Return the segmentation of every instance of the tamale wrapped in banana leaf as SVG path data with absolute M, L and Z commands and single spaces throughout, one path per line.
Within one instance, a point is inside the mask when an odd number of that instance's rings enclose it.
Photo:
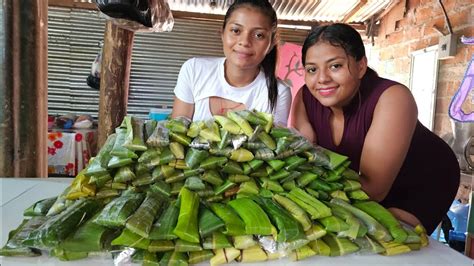
M 125 227 L 119 236 L 112 240 L 111 245 L 114 246 L 120 246 L 137 248 L 147 250 L 149 245 L 150 245 L 150 240 L 132 232 L 126 228 Z
M 229 160 L 225 157 L 211 156 L 209 156 L 200 163 L 199 167 L 205 169 L 213 169 L 220 168 Z
M 110 153 L 112 156 L 116 156 L 120 158 L 138 158 L 137 154 L 133 151 L 123 146 L 125 144 L 127 136 L 127 130 L 128 129 L 119 127 L 115 129 L 116 135 L 116 140 Z
M 89 176 L 96 175 L 102 175 L 106 173 L 108 173 L 107 167 L 108 163 L 112 156 L 110 155 L 110 151 L 111 151 L 116 140 L 116 134 L 113 134 L 109 135 L 105 143 L 101 149 L 100 150 L 97 156 L 91 160 L 86 168 L 85 175 Z
M 144 123 L 144 139 L 146 140 L 153 134 L 154 130 L 157 125 L 158 122 L 155 120 L 146 120 Z
M 225 164 L 221 170 L 223 172 L 229 174 L 244 174 L 244 172 L 242 168 L 239 163 L 238 163 L 234 161 L 230 160 Z
M 180 239 L 194 243 L 198 243 L 200 242 L 198 230 L 198 218 L 199 200 L 199 196 L 195 193 L 184 187 L 180 190 L 180 209 L 179 214 L 178 221 L 175 228 L 174 227 L 173 233 L 177 235 Z
M 206 186 L 203 181 L 199 177 L 195 176 L 191 176 L 186 178 L 184 186 L 185 187 L 193 191 L 200 191 L 205 189 L 206 187 Z
M 131 168 L 130 166 L 123 166 L 119 168 L 114 177 L 114 182 L 119 183 L 123 183 L 134 180 L 136 177 L 134 172 Z
M 72 234 L 62 242 L 60 244 L 60 248 L 67 251 L 76 252 L 96 252 L 108 250 L 110 247 L 112 239 L 118 235 L 119 231 L 99 225 L 94 222 L 95 218 L 99 215 L 97 214 L 82 225 Z
M 177 238 L 173 231 L 177 223 L 179 214 L 179 210 L 174 203 L 169 203 L 164 211 L 155 223 L 152 228 L 149 235 L 149 239 L 156 240 L 172 240 Z
M 184 147 L 181 143 L 177 142 L 171 142 L 169 145 L 169 147 L 172 153 L 176 159 L 180 159 L 181 160 L 185 158 Z
M 223 180 L 221 176 L 217 170 L 207 170 L 202 174 L 201 179 L 210 184 L 218 186 L 222 185 L 224 181 Z
M 94 222 L 100 225 L 112 228 L 124 227 L 129 216 L 139 207 L 145 197 L 145 195 L 141 193 L 127 192 L 129 193 L 123 193 L 120 197 L 116 198 L 106 205 L 100 213 L 94 220 Z
M 159 180 L 150 186 L 151 191 L 158 193 L 167 198 L 171 195 L 171 186 L 167 183 L 161 180 Z
M 210 206 L 211 210 L 224 222 L 226 229 L 224 232 L 228 235 L 234 236 L 245 235 L 246 233 L 245 224 L 237 214 L 231 207 L 221 203 L 211 203 Z
M 252 197 L 265 211 L 272 222 L 278 229 L 278 234 L 275 239 L 279 242 L 291 241 L 304 238 L 305 236 L 303 229 L 299 223 L 294 219 L 290 215 L 286 210 L 274 202 L 273 200 L 264 198 Z
M 159 263 L 160 266 L 187 266 L 188 264 L 188 258 L 187 253 L 183 252 L 170 251 L 165 253 L 164 254 Z
M 381 253 L 385 251 L 385 248 L 384 248 L 379 244 L 368 236 L 364 236 L 354 239 L 354 243 L 359 247 L 359 252 L 364 253 L 362 254 L 375 253 Z
M 219 142 L 222 140 L 220 134 L 220 132 L 218 124 L 211 119 L 205 122 L 205 128 L 202 129 L 199 133 L 199 135 L 202 139 L 207 140 L 211 142 Z
M 144 136 L 143 131 L 144 125 L 143 120 L 133 117 L 127 116 L 123 119 L 126 123 L 127 129 L 127 133 L 123 147 L 133 151 L 143 151 L 147 150 L 147 146 L 145 144 Z
M 104 187 L 105 184 L 109 181 L 113 179 L 113 178 L 107 171 L 106 173 L 99 175 L 92 175 L 89 180 L 89 184 L 95 185 L 97 189 Z
M 204 121 L 192 121 L 188 129 L 186 134 L 188 137 L 195 138 L 198 136 L 201 129 L 205 128 L 205 124 Z
M 156 148 L 150 148 L 143 152 L 138 159 L 138 162 L 141 163 L 145 164 L 150 162 L 153 159 L 159 157 L 162 151 L 163 150 L 159 147 L 154 147 Z
M 275 155 L 273 151 L 271 149 L 267 148 L 259 148 L 261 149 L 257 149 L 254 154 L 254 158 L 257 159 L 266 161 L 275 159 Z
M 186 133 L 191 122 L 188 118 L 184 117 L 178 117 L 176 118 L 175 118 L 168 120 L 165 126 L 172 132 L 181 133 L 185 134 Z
M 169 133 L 170 139 L 171 141 L 179 143 L 185 146 L 190 146 L 192 141 L 192 139 L 184 134 L 185 133 L 179 133 L 171 131 Z
M 226 235 L 219 231 L 216 231 L 212 232 L 210 236 L 209 236 L 204 239 L 202 244 L 204 249 L 210 249 L 214 250 L 215 249 L 228 248 L 233 247 L 233 246 L 228 239 Z
M 137 210 L 127 219 L 126 224 L 126 228 L 135 233 L 143 237 L 148 237 L 152 226 L 156 216 L 160 214 L 162 207 L 166 200 L 158 194 L 151 192 L 146 195 L 146 197 Z
M 0 249 L 0 256 L 25 256 L 32 257 L 41 255 L 41 251 L 35 248 L 28 247 L 28 246 L 23 244 L 23 240 L 24 240 L 29 236 L 31 232 L 39 227 L 44 224 L 48 217 L 41 216 L 37 216 L 27 220 L 23 220 L 19 227 L 9 233 L 9 238 L 5 246 Z
M 193 168 L 197 166 L 207 158 L 209 154 L 206 150 L 200 150 L 192 148 L 190 148 L 186 154 L 185 159 L 186 165 L 191 168 Z
M 197 264 L 208 260 L 214 256 L 214 253 L 210 250 L 204 250 L 200 251 L 192 252 L 187 253 L 189 254 L 189 257 L 188 262 L 191 264 Z
M 22 244 L 38 247 L 55 247 L 75 230 L 76 230 L 79 225 L 93 216 L 100 207 L 100 203 L 96 200 L 84 199 L 79 199 L 66 209 L 57 215 L 53 216 L 48 219 L 39 227 L 31 232 L 27 238 L 23 240 Z
M 116 156 L 112 156 L 112 157 L 109 161 L 107 165 L 107 168 L 118 168 L 120 167 L 129 165 L 133 163 L 133 159 L 131 158 L 121 158 Z
M 227 117 L 236 123 L 241 129 L 243 133 L 249 137 L 252 136 L 254 130 L 253 129 L 250 125 L 248 121 L 235 112 L 228 112 L 227 115 Z
M 229 132 L 229 133 L 237 135 L 241 133 L 241 129 L 239 125 L 232 120 L 224 116 L 216 115 L 214 115 L 214 119 L 220 124 L 222 128 Z
M 177 239 L 175 242 L 175 249 L 173 249 L 177 252 L 186 252 L 199 251 L 203 250 L 202 246 L 201 246 L 200 242 L 191 242 L 180 239 Z
M 44 199 L 41 200 L 36 202 L 32 205 L 26 209 L 24 210 L 23 215 L 26 216 L 45 216 L 51 207 L 54 203 L 56 201 L 57 197 L 53 197 Z
M 199 210 L 198 221 L 199 233 L 201 237 L 205 237 L 210 235 L 211 233 L 224 227 L 225 226 L 224 222 L 211 211 L 204 205 L 200 204 Z
M 151 241 L 148 247 L 148 251 L 153 252 L 160 252 L 173 251 L 175 248 L 175 244 L 170 240 L 155 240 Z
M 69 251 L 65 250 L 60 247 L 56 247 L 51 250 L 50 255 L 57 258 L 62 261 L 70 261 L 82 259 L 89 257 L 87 252 L 77 252 Z
M 235 113 L 242 117 L 250 123 L 254 125 L 258 125 L 265 126 L 267 125 L 267 120 L 266 120 L 263 118 L 262 118 L 255 113 L 251 111 L 247 110 L 239 110 L 241 111 L 236 111 Z

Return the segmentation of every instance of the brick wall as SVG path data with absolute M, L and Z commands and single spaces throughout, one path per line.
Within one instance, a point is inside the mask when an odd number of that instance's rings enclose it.
M 393 79 L 402 83 L 408 87 L 410 76 L 410 54 L 415 51 L 438 44 L 440 33 L 434 29 L 434 25 L 447 34 L 448 30 L 441 7 L 437 0 L 406 0 L 406 11 L 402 19 L 396 23 L 395 31 L 387 35 L 380 31 L 371 52 L 373 57 L 378 57 L 378 61 L 373 66 L 381 76 Z M 434 132 L 440 136 L 451 131 L 450 119 L 448 115 L 448 109 L 452 97 L 459 87 L 469 62 L 474 53 L 474 45 L 465 45 L 460 40 L 460 36 L 474 37 L 474 2 L 470 0 L 442 0 L 451 24 L 453 32 L 458 37 L 456 57 L 439 61 L 435 123 Z M 464 105 L 463 109 L 473 111 L 474 107 Z M 380 24 L 387 23 L 388 16 L 384 16 Z

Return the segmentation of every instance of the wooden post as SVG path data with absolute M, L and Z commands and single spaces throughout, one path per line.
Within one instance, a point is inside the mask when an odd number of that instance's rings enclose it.
M 98 148 L 102 147 L 106 140 L 108 135 L 113 132 L 115 128 L 119 126 L 126 114 L 128 98 L 128 94 L 130 74 L 132 48 L 133 46 L 134 32 L 126 30 L 115 25 L 111 22 L 107 20 L 104 36 L 104 42 L 101 69 L 100 96 L 99 105 Z
M 0 73 L 1 90 L 0 133 L 0 176 L 31 177 L 47 177 L 47 20 L 47 1 L 39 0 L 3 0 L 1 30 L 5 33 L 0 41 L 2 66 Z

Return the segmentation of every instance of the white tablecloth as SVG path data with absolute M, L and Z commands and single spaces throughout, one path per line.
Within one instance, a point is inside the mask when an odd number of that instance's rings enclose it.
M 86 166 L 90 158 L 95 155 L 96 144 L 97 140 L 97 130 L 93 129 L 72 129 L 70 130 L 53 130 L 48 133 L 48 174 L 52 175 L 75 176 Z
M 355 254 L 339 257 L 328 257 L 316 256 L 300 262 L 292 262 L 287 259 L 283 259 L 269 262 L 265 265 L 277 266 L 302 265 L 334 266 L 337 265 L 356 265 L 360 266 L 371 265 L 391 265 L 395 266 L 410 265 L 416 266 L 421 265 L 440 265 L 444 266 L 449 265 L 470 266 L 474 265 L 473 260 L 454 250 L 432 239 L 430 239 L 430 245 L 422 250 L 400 255 L 388 257 L 374 254 L 369 255 Z M 0 182 L 1 200 L 0 205 L 1 225 L 1 246 L 5 244 L 8 238 L 8 232 L 18 226 L 22 220 L 22 211 L 38 200 L 57 195 L 63 191 L 72 180 L 71 178 L 26 179 L 8 178 L 0 178 Z M 111 257 L 99 257 L 69 262 L 62 262 L 55 258 L 48 258 L 46 255 L 34 258 L 26 258 L 0 257 L 0 266 L 41 265 L 41 266 L 58 265 L 66 265 L 70 266 L 83 265 L 115 265 Z M 235 265 L 250 266 L 263 265 L 259 263 L 252 264 L 248 263 L 242 264 L 232 263 Z M 121 265 L 131 265 L 126 263 Z

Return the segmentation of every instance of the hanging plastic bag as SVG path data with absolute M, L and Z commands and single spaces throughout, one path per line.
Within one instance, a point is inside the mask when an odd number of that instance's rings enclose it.
M 100 76 L 101 66 L 103 47 L 103 43 L 99 41 L 99 45 L 100 48 L 98 53 L 91 67 L 91 71 L 86 80 L 87 81 L 87 85 L 91 87 L 92 88 L 99 90 L 100 88 Z
M 174 24 L 174 20 L 170 9 L 167 0 L 96 0 L 96 3 L 100 11 L 108 17 L 115 24 L 123 28 L 133 31 L 147 31 L 154 32 L 171 31 Z

